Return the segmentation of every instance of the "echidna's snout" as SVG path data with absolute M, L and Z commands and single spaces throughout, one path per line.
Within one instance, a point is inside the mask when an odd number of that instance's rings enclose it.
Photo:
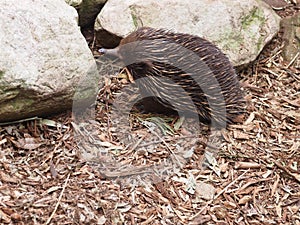
M 102 48 L 101 48 L 97 51 L 100 52 L 102 54 L 106 54 L 107 50 L 108 49 Z
M 120 57 L 120 55 L 118 51 L 119 50 L 118 47 L 113 49 L 108 49 L 102 48 L 98 50 L 100 53 L 106 55 L 111 56 Z

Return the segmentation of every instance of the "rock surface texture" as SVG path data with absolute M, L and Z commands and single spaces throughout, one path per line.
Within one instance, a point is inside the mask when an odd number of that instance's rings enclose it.
M 289 64 L 294 64 L 298 68 L 300 68 L 300 59 L 299 54 L 300 54 L 299 50 L 300 42 L 300 14 L 285 18 L 281 21 L 281 24 L 283 32 L 283 39 L 284 43 L 283 52 L 283 56 L 285 60 Z
M 72 100 L 77 87 L 77 83 L 88 73 L 94 73 L 96 66 L 92 55 L 81 33 L 77 24 L 77 14 L 75 9 L 67 5 L 64 1 L 58 0 L 46 0 L 42 1 L 28 0 L 23 0 L 21 4 L 16 1 L 5 0 L 1 2 L 0 15 L 0 44 L 1 48 L 0 55 L 0 122 L 20 119 L 32 116 L 39 116 L 62 111 L 72 106 Z M 89 90 L 85 89 L 79 97 L 86 98 L 89 94 Z
M 111 44 L 116 44 L 104 34 L 103 36 L 103 30 L 107 30 L 109 34 L 113 34 L 119 37 L 124 37 L 133 31 L 138 27 L 145 26 L 170 29 L 177 32 L 186 33 L 200 36 L 213 42 L 225 52 L 235 66 L 244 65 L 254 60 L 263 48 L 279 30 L 280 19 L 272 9 L 265 2 L 258 0 L 245 0 L 241 1 L 221 0 L 186 1 L 176 0 L 150 0 L 146 1 L 138 0 L 129 0 L 125 1 L 119 0 L 108 0 L 98 16 L 95 25 L 95 29 L 98 34 L 98 41 L 105 47 Z

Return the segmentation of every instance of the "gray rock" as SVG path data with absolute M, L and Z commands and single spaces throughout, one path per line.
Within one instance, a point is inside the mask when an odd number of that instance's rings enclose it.
M 288 63 L 286 64 L 292 65 L 292 63 L 295 67 L 300 68 L 299 45 L 300 47 L 300 14 L 297 14 L 291 17 L 283 18 L 281 22 L 281 25 L 283 33 L 283 42 L 284 40 L 283 55 L 282 53 L 284 60 Z
M 265 2 L 273 8 L 278 9 L 280 9 L 286 7 L 288 5 L 287 1 L 283 0 L 264 0 L 264 2 Z
M 194 0 L 190 1 L 172 0 L 150 0 L 146 1 L 138 0 L 129 0 L 125 1 L 119 0 L 109 0 L 102 9 L 96 20 L 95 27 L 97 34 L 97 40 L 105 46 L 114 43 L 111 36 L 109 40 L 103 34 L 103 29 L 119 37 L 124 37 L 140 26 L 148 26 L 156 28 L 165 28 L 180 32 L 201 36 L 213 42 L 221 48 L 229 57 L 235 66 L 247 64 L 256 58 L 267 42 L 269 42 L 279 29 L 280 18 L 267 4 L 259 0 L 245 0 L 241 1 L 221 0 L 204 0 L 200 1 Z
M 28 0 L 24 0 L 20 3 L 16 1 L 6 0 L 2 0 L 0 10 L 0 44 L 1 48 L 0 55 L 0 122 L 20 119 L 32 116 L 37 116 L 59 112 L 72 107 L 72 101 L 77 88 L 78 82 L 86 76 L 90 75 L 95 77 L 96 71 L 96 64 L 84 38 L 81 34 L 77 22 L 77 14 L 75 9 L 67 5 L 64 1 L 58 0 L 46 0 L 42 1 Z M 83 101 L 89 98 L 93 91 L 87 85 L 81 89 L 80 95 L 76 94 L 76 98 Z M 79 84 L 85 84 L 88 82 L 82 82 Z

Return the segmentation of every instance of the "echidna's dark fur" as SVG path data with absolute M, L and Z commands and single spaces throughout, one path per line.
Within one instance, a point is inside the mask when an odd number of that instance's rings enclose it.
M 212 118 L 218 122 L 225 122 L 232 123 L 238 115 L 242 114 L 244 110 L 244 102 L 242 92 L 234 70 L 226 55 L 221 52 L 217 47 L 208 41 L 200 37 L 181 33 L 175 33 L 161 29 L 155 29 L 147 27 L 140 28 L 123 39 L 118 47 L 118 53 L 121 59 L 125 61 L 131 50 L 137 55 L 138 48 L 131 49 L 131 48 L 122 49 L 126 44 L 141 41 L 154 40 L 153 45 L 143 46 L 151 52 L 160 50 L 167 51 L 169 55 L 176 56 L 177 60 L 186 59 L 190 55 L 182 55 L 178 52 L 167 45 L 161 45 L 158 47 L 156 43 L 174 43 L 189 50 L 196 55 L 205 63 L 209 69 L 211 73 L 204 72 L 196 66 L 193 60 L 186 66 L 192 70 L 193 77 L 191 71 L 187 72 L 180 69 L 173 65 L 161 61 L 163 60 L 154 54 L 150 59 L 145 62 L 139 62 L 128 65 L 127 67 L 136 81 L 139 78 L 147 77 L 151 78 L 139 83 L 141 90 L 152 94 L 160 98 L 160 102 L 177 110 L 188 111 L 196 111 L 202 121 L 211 122 Z M 208 95 L 199 87 L 206 84 L 212 76 L 216 79 L 220 94 L 224 100 L 223 102 L 226 111 L 225 115 L 221 115 L 221 112 L 216 112 L 211 109 L 207 99 L 216 99 Z M 174 91 L 174 87 L 168 82 L 160 78 L 168 78 L 184 89 L 184 94 Z M 193 79 L 196 76 L 201 76 L 201 85 Z M 186 101 L 187 98 L 192 99 L 192 101 Z M 211 89 L 217 87 L 207 87 Z

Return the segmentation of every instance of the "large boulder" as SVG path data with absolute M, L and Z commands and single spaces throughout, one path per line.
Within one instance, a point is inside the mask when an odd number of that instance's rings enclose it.
M 109 45 L 116 45 L 120 38 L 124 37 L 140 26 L 148 26 L 156 28 L 165 28 L 180 32 L 197 35 L 205 38 L 213 42 L 221 48 L 229 57 L 235 66 L 247 64 L 255 59 L 263 48 L 279 30 L 280 19 L 274 11 L 265 2 L 258 0 L 245 0 L 241 1 L 223 0 L 204 0 L 200 1 L 196 0 L 191 1 L 173 0 L 150 0 L 146 1 L 138 0 L 109 0 L 102 9 L 96 20 L 95 27 L 97 34 L 98 41 L 105 47 Z M 113 39 L 112 33 L 119 38 Z M 106 36 L 103 31 L 107 31 Z
M 283 33 L 283 39 L 284 43 L 283 50 L 283 57 L 287 64 L 294 64 L 295 67 L 300 68 L 299 45 L 300 47 L 300 14 L 296 14 L 296 15 L 289 17 L 283 18 L 281 22 L 282 29 Z
M 45 0 L 41 1 L 29 0 L 22 0 L 22 2 L 7 0 L 2 0 L 0 10 L 0 112 L 0 121 L 10 121 L 32 116 L 38 116 L 62 111 L 72 107 L 73 96 L 76 91 L 78 82 L 88 74 L 96 74 L 96 64 L 84 38 L 80 32 L 77 22 L 77 13 L 75 9 L 68 5 L 62 0 Z M 77 98 L 81 98 L 84 102 L 95 91 L 88 88 L 83 88 L 81 93 L 76 95 Z

